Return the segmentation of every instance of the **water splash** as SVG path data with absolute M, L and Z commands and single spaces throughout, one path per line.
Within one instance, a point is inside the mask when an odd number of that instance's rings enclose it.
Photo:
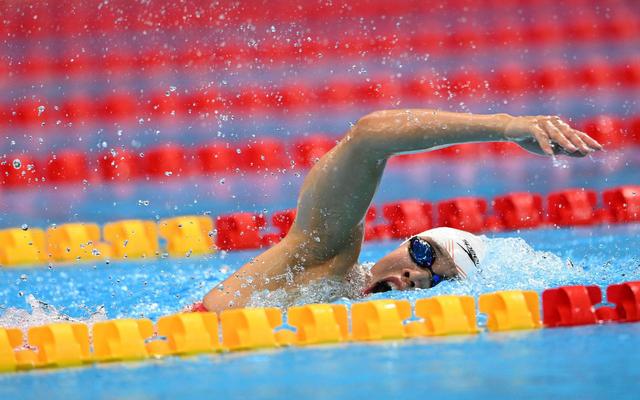
M 251 306 L 287 307 L 293 305 L 333 302 L 349 304 L 355 301 L 381 299 L 404 299 L 413 300 L 440 295 L 470 295 L 476 297 L 481 294 L 501 290 L 532 290 L 540 292 L 550 287 L 566 285 L 607 284 L 620 281 L 640 280 L 640 265 L 638 260 L 633 259 L 621 264 L 613 265 L 606 260 L 584 266 L 582 259 L 563 258 L 551 252 L 535 250 L 522 238 L 483 238 L 487 244 L 487 252 L 480 272 L 471 275 L 468 279 L 446 281 L 431 289 L 418 289 L 407 291 L 393 291 L 362 297 L 361 293 L 366 284 L 368 272 L 373 263 L 359 264 L 350 277 L 342 281 L 328 279 L 322 280 L 288 291 L 281 289 L 271 292 L 265 291 L 254 294 L 251 301 Z
M 107 320 L 107 313 L 103 306 L 98 307 L 95 311 L 87 310 L 87 318 L 74 318 L 64 314 L 62 311 L 47 303 L 37 299 L 33 295 L 29 295 L 25 298 L 27 305 L 32 309 L 31 314 L 27 310 L 12 307 L 7 309 L 0 316 L 0 327 L 11 328 L 18 328 L 25 332 L 30 328 L 36 326 L 40 326 L 52 323 L 62 322 L 86 323 L 90 328 L 94 323 Z

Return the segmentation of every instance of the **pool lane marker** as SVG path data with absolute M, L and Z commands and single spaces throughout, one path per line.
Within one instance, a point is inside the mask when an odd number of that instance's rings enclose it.
M 102 229 L 104 242 L 100 241 L 98 224 L 74 223 L 52 226 L 45 233 L 39 228 L 22 227 L 0 230 L 0 266 L 43 265 L 50 263 L 95 262 L 101 260 L 154 259 L 165 254 L 160 244 L 160 237 L 166 241 L 166 255 L 177 258 L 208 255 L 215 253 L 218 249 L 228 251 L 265 248 L 274 244 L 285 237 L 295 218 L 295 209 L 272 213 L 272 225 L 278 232 L 264 232 L 267 224 L 266 215 L 242 212 L 211 218 L 207 216 L 178 216 L 157 222 L 144 220 L 124 220 L 107 223 Z M 640 222 L 640 186 L 627 185 L 606 190 L 602 195 L 604 208 L 596 209 L 597 195 L 594 190 L 568 189 L 548 194 L 548 210 L 543 209 L 540 195 L 532 193 L 510 193 L 495 198 L 493 215 L 487 215 L 487 200 L 475 197 L 455 198 L 438 203 L 438 225 L 476 232 L 497 231 L 555 226 L 591 226 L 604 223 L 627 223 Z M 386 221 L 376 224 L 376 207 L 372 206 L 367 213 L 364 240 L 405 239 L 413 234 L 434 227 L 431 204 L 422 200 L 410 199 L 381 205 Z
M 95 323 L 92 330 L 93 343 L 91 348 L 88 326 L 75 323 L 56 323 L 30 328 L 26 345 L 21 330 L 0 328 L 0 371 L 7 372 L 37 368 L 60 368 L 104 362 L 138 360 L 176 355 L 186 355 L 227 351 L 243 351 L 290 346 L 304 346 L 346 342 L 394 340 L 445 335 L 468 335 L 480 332 L 476 322 L 476 300 L 469 296 L 437 296 L 416 301 L 414 313 L 408 300 L 377 300 L 351 304 L 351 324 L 349 328 L 348 309 L 345 305 L 313 304 L 289 308 L 286 324 L 279 308 L 247 308 L 222 311 L 219 325 L 216 313 L 206 312 L 181 313 L 160 318 L 156 326 L 148 319 L 121 319 Z M 539 295 L 532 291 L 502 291 L 479 295 L 479 311 L 488 316 L 486 329 L 490 332 L 610 323 L 640 322 L 640 281 L 610 285 L 607 289 L 608 301 L 616 306 L 601 305 L 602 297 L 598 286 L 567 286 L 545 290 L 542 295 L 543 321 L 540 321 Z

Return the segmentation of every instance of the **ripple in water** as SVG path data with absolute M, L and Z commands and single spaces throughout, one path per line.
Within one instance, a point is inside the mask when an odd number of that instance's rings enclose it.
M 418 289 L 407 291 L 394 291 L 376 294 L 366 297 L 359 295 L 366 284 L 368 272 L 373 263 L 361 264 L 354 268 L 352 275 L 346 281 L 328 280 L 321 280 L 289 292 L 282 290 L 259 292 L 252 297 L 251 306 L 286 307 L 293 305 L 333 302 L 348 304 L 354 301 L 363 301 L 375 299 L 404 299 L 413 300 L 440 295 L 471 295 L 476 297 L 481 294 L 501 290 L 532 290 L 540 292 L 547 288 L 565 285 L 588 284 L 599 284 L 604 285 L 614 282 L 640 280 L 640 261 L 631 260 L 625 264 L 613 266 L 608 262 L 588 268 L 568 258 L 564 259 L 553 253 L 535 250 L 522 238 L 483 238 L 487 243 L 487 253 L 482 265 L 482 269 L 465 280 L 446 281 L 431 289 Z
M 74 318 L 66 315 L 55 307 L 37 299 L 32 294 L 25 298 L 26 302 L 31 309 L 31 313 L 23 309 L 13 308 L 8 308 L 0 317 L 0 327 L 20 328 L 25 334 L 29 328 L 36 326 L 40 326 L 52 323 L 63 322 L 84 323 L 91 327 L 94 323 L 107 320 L 108 319 L 104 307 L 99 307 L 94 311 L 87 310 L 87 318 Z

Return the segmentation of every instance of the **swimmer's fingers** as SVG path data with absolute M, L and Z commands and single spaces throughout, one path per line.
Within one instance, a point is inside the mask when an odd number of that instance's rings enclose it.
M 532 127 L 531 131 L 541 149 L 546 155 L 553 156 L 554 154 L 550 139 L 548 135 L 541 127 L 536 124 L 535 123 Z
M 603 145 L 585 133 L 580 131 L 577 131 L 582 140 L 589 146 L 593 149 L 598 150 L 603 150 Z
M 573 155 L 575 153 L 579 151 L 582 153 L 581 148 L 575 145 L 572 135 L 570 135 L 563 131 L 557 126 L 549 120 L 545 120 L 541 122 L 541 123 L 548 135 L 551 140 L 562 148 L 563 152 Z M 571 137 L 572 139 L 568 138 Z
M 573 142 L 573 144 L 577 146 L 583 154 L 588 154 L 594 151 L 602 150 L 602 146 L 595 140 L 585 133 L 578 130 L 572 128 L 565 122 L 558 118 L 551 121 Z

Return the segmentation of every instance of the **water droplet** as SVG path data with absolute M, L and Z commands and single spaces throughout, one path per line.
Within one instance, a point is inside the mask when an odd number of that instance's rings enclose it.
M 42 112 L 43 114 L 45 110 L 45 106 L 41 105 L 37 107 L 38 113 L 38 117 L 42 115 Z
M 13 168 L 16 169 L 20 169 L 22 165 L 21 160 L 19 159 L 14 159 L 12 162 Z
M 26 224 L 22 224 L 21 227 L 21 228 L 23 231 L 27 231 L 29 228 L 30 227 Z
M 173 172 L 172 174 L 172 171 L 166 171 L 165 170 L 164 175 L 168 177 L 168 176 L 172 176 Z

